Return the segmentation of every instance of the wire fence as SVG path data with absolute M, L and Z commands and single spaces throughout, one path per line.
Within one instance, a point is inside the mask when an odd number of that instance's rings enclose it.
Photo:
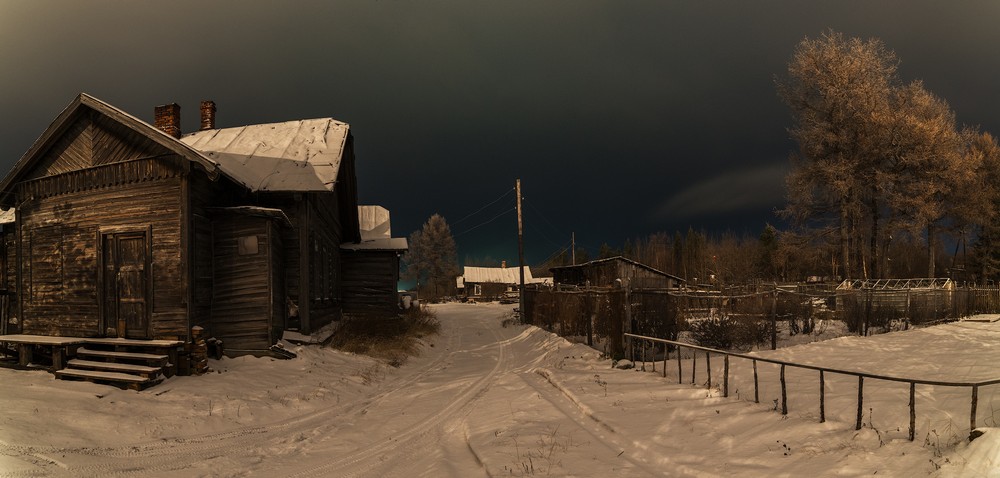
M 690 291 L 671 289 L 642 289 L 594 287 L 564 289 L 530 288 L 525 291 L 524 312 L 525 320 L 569 339 L 586 343 L 617 359 L 624 356 L 625 333 L 676 340 L 681 332 L 689 332 L 693 341 L 700 345 L 730 350 L 747 350 L 766 347 L 776 348 L 779 327 L 791 335 L 812 333 L 821 320 L 841 320 L 852 334 L 867 335 L 929 324 L 982 314 L 1000 314 L 1000 287 L 966 287 L 943 289 L 869 289 L 837 290 L 832 286 L 768 286 L 754 285 L 715 291 Z

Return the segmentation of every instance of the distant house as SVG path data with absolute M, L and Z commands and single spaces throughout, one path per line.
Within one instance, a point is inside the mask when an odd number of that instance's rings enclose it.
M 604 287 L 613 287 L 619 284 L 626 287 L 653 289 L 677 289 L 686 281 L 681 278 L 658 270 L 630 259 L 620 256 L 596 260 L 581 264 L 550 268 L 556 286 L 562 285 Z
M 391 238 L 390 214 L 388 210 L 380 206 L 359 206 L 359 215 L 361 243 L 342 243 L 343 301 L 344 315 L 350 317 L 391 316 L 399 311 L 399 301 L 397 287 L 399 276 L 400 256 L 408 250 L 406 238 Z
M 201 103 L 201 131 L 183 135 L 180 130 L 180 107 L 175 104 L 156 107 L 154 126 L 90 95 L 80 94 L 54 121 L 0 183 L 0 207 L 17 209 L 14 230 L 7 242 L 8 274 L 2 275 L 11 301 L 0 330 L 3 334 L 189 342 L 195 326 L 224 341 L 226 350 L 266 350 L 289 328 L 308 333 L 382 299 L 382 289 L 395 289 L 399 252 L 405 249 L 405 240 L 361 241 L 354 160 L 354 142 L 349 124 L 326 118 L 216 129 L 214 102 Z
M 464 266 L 463 275 L 456 280 L 460 296 L 464 299 L 470 301 L 484 301 L 499 300 L 506 292 L 517 292 L 520 284 L 520 274 L 518 268 L 507 268 L 505 262 L 502 267 L 476 267 Z M 530 267 L 524 266 L 525 284 L 539 282 L 532 277 Z

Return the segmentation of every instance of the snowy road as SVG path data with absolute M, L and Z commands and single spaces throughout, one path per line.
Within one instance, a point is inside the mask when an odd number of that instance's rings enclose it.
M 500 325 L 511 306 L 450 304 L 435 306 L 443 331 L 427 341 L 422 354 L 397 370 L 370 359 L 315 346 L 297 348 L 298 358 L 286 361 L 245 357 L 211 363 L 219 373 L 201 377 L 176 377 L 140 393 L 86 383 L 54 381 L 49 373 L 0 370 L 0 477 L 59 476 L 397 476 L 812 476 L 905 475 L 976 476 L 976 470 L 991 470 L 998 442 L 991 429 L 971 446 L 949 443 L 946 434 L 961 435 L 961 425 L 942 427 L 952 413 L 948 391 L 922 390 L 918 404 L 920 441 L 909 443 L 896 422 L 905 423 L 906 413 L 892 388 L 872 384 L 868 427 L 854 431 L 850 383 L 828 382 L 828 423 L 817 423 L 814 407 L 815 376 L 789 374 L 791 414 L 784 418 L 769 405 L 775 381 L 762 369 L 762 403 L 720 396 L 719 390 L 677 383 L 675 376 L 616 370 L 596 352 L 533 327 Z M 853 337 L 773 352 L 781 357 L 874 367 L 891 357 L 899 372 L 983 374 L 982 364 L 1000 361 L 1000 347 L 993 347 L 1000 325 L 953 325 L 870 338 Z M 920 366 L 928 336 L 937 344 L 932 367 Z M 747 372 L 734 363 L 733 390 L 746 389 Z M 980 396 L 987 410 L 995 410 L 993 389 Z M 984 339 L 982 348 L 967 347 L 976 336 Z M 956 421 L 963 421 L 960 396 Z M 844 413 L 833 408 L 842 401 Z

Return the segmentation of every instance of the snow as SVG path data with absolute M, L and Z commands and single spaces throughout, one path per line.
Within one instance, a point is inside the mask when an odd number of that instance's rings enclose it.
M 760 403 L 754 403 L 751 365 L 735 358 L 731 364 L 730 398 L 723 398 L 716 382 L 722 377 L 722 360 L 713 358 L 712 387 L 707 387 L 703 356 L 699 357 L 695 385 L 691 384 L 691 359 L 682 361 L 682 383 L 678 384 L 676 360 L 669 362 L 665 379 L 661 363 L 636 362 L 636 369 L 618 370 L 597 351 L 530 326 L 508 325 L 512 307 L 493 304 L 445 304 L 433 306 L 442 323 L 441 335 L 425 338 L 421 354 L 397 370 L 375 360 L 319 346 L 283 344 L 298 356 L 290 361 L 247 356 L 210 362 L 213 373 L 199 377 L 174 377 L 141 393 L 82 382 L 56 381 L 49 372 L 1 369 L 0 476 L 534 476 L 963 476 L 996 476 L 1000 444 L 997 386 L 980 388 L 978 422 L 984 435 L 968 443 L 969 389 L 917 386 L 917 440 L 908 441 L 908 385 L 865 379 L 864 427 L 855 431 L 856 377 L 826 374 L 826 423 L 819 423 L 817 372 L 787 369 L 789 415 L 782 416 L 774 399 L 780 396 L 776 368 L 759 362 Z M 755 354 L 846 369 L 930 379 L 979 380 L 1000 376 L 991 365 L 1000 359 L 1000 322 L 949 324 L 870 337 L 845 337 Z

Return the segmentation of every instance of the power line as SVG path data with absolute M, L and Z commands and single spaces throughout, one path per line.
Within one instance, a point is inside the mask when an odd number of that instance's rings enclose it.
M 517 207 L 511 208 L 506 210 L 495 216 L 489 220 L 464 231 L 453 236 L 456 238 L 494 221 L 500 217 L 508 213 L 515 211 Z
M 454 226 L 458 224 L 498 202 L 515 190 L 512 188 L 504 192 L 501 196 L 477 210 L 454 222 L 450 225 Z

